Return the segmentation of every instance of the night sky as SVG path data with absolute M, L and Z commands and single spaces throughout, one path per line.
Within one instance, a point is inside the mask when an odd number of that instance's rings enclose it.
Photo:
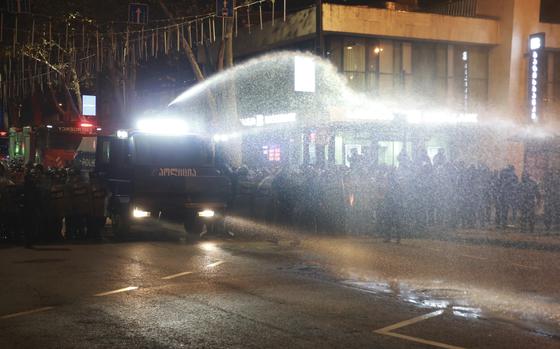
M 541 0 L 541 21 L 546 22 L 560 23 L 560 0 Z

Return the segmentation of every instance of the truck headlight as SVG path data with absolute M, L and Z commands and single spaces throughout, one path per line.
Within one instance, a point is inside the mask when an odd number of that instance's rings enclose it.
M 120 139 L 127 139 L 128 137 L 128 132 L 125 130 L 118 130 L 117 133 L 117 137 Z
M 200 211 L 198 212 L 198 216 L 204 218 L 211 218 L 215 216 L 215 212 L 214 211 L 209 209 L 204 209 L 206 210 Z
M 136 207 L 133 211 L 133 217 L 136 218 L 140 219 L 141 218 L 146 218 L 151 216 L 151 213 L 146 211 L 144 211 Z

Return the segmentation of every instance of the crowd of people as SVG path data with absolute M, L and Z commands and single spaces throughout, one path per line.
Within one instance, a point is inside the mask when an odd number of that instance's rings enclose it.
M 519 179 L 513 166 L 493 171 L 486 165 L 467 165 L 462 162 L 448 160 L 442 150 L 431 160 L 424 151 L 411 158 L 403 151 L 398 157 L 398 166 L 378 165 L 355 152 L 348 158 L 350 166 L 337 165 L 307 166 L 295 170 L 285 167 L 250 169 L 244 166 L 231 173 L 233 192 L 230 204 L 230 214 L 320 233 L 382 234 L 388 242 L 391 238 L 399 242 L 402 236 L 414 236 L 436 228 L 476 228 L 517 226 L 522 232 L 534 233 L 537 213 L 542 205 L 545 229 L 556 228 L 560 223 L 560 170 L 548 171 L 539 186 L 526 172 Z M 8 164 L 0 164 L 0 234 L 3 239 L 12 239 L 23 235 L 28 246 L 36 241 L 99 238 L 105 223 L 105 206 L 107 194 L 103 184 L 93 173 L 86 180 L 80 171 L 73 168 L 45 170 L 41 165 L 24 165 L 15 161 Z
M 548 230 L 558 223 L 560 200 L 560 173 L 551 171 L 540 186 L 525 172 L 519 179 L 513 166 L 493 171 L 486 165 L 467 165 L 462 162 L 449 160 L 441 149 L 432 161 L 424 151 L 412 159 L 403 151 L 398 157 L 398 166 L 393 167 L 376 164 L 355 153 L 349 157 L 350 167 L 331 165 L 317 167 L 305 167 L 294 170 L 280 168 L 275 171 L 251 170 L 242 166 L 237 174 L 234 210 L 239 214 L 280 224 L 294 226 L 319 232 L 363 234 L 378 233 L 385 235 L 387 240 L 393 238 L 399 241 L 402 234 L 409 236 L 422 233 L 433 227 L 451 228 L 473 228 L 518 226 L 523 232 L 533 232 L 539 205 L 544 204 L 544 222 Z
M 0 163 L 0 237 L 5 240 L 16 240 L 23 235 L 27 247 L 39 242 L 95 238 L 99 238 L 105 223 L 105 206 L 106 192 L 102 183 L 94 175 L 85 176 L 76 168 L 45 169 L 42 165 L 24 164 L 20 161 L 13 161 L 9 163 Z

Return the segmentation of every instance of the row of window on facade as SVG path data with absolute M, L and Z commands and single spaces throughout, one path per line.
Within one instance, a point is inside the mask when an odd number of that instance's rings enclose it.
M 341 36 L 328 36 L 327 41 L 327 55 L 330 60 L 347 79 L 349 83 L 354 89 L 383 98 L 410 96 L 414 98 L 419 97 L 427 104 L 440 105 L 472 111 L 485 107 L 488 101 L 489 71 L 489 57 L 492 47 L 423 42 L 414 42 L 395 40 Z M 542 86 L 547 90 L 541 92 L 541 96 L 546 96 L 547 108 L 552 112 L 560 111 L 560 51 L 546 51 L 546 63 L 542 68 L 546 69 L 547 83 Z
M 446 105 L 461 109 L 472 110 L 486 103 L 488 96 L 488 61 L 489 49 L 485 47 L 465 46 L 446 44 L 351 37 L 332 36 L 327 39 L 327 54 L 329 58 L 347 78 L 351 86 L 360 91 L 387 98 L 406 95 L 416 98 L 421 97 L 423 101 L 437 105 Z

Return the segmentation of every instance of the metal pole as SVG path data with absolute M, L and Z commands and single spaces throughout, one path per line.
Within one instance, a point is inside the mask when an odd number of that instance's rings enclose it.
M 315 51 L 316 55 L 322 58 L 325 52 L 324 46 L 323 25 L 323 13 L 322 8 L 323 0 L 316 0 L 316 36 Z M 320 166 L 324 166 L 325 162 L 325 146 L 321 145 L 315 144 L 316 161 Z M 307 129 L 306 134 L 308 143 L 304 148 L 304 164 L 309 163 L 309 132 Z M 323 114 L 323 109 L 319 101 L 318 94 L 320 93 L 317 89 L 314 94 L 314 97 L 316 105 L 317 114 Z M 319 119 L 323 119 L 320 116 Z
M 323 0 L 316 0 L 316 54 L 321 57 L 324 57 L 324 52 L 325 52 L 324 48 L 323 23 L 323 13 L 322 8 Z

